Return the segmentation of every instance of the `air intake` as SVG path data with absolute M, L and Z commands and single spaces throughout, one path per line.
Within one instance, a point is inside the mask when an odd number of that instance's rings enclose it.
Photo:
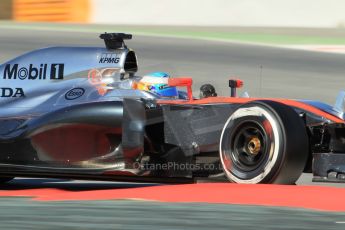
M 131 34 L 119 33 L 105 33 L 100 35 L 100 38 L 104 40 L 105 44 L 107 49 L 114 49 L 127 48 L 124 42 L 124 40 L 128 40 L 132 39 L 132 35 Z

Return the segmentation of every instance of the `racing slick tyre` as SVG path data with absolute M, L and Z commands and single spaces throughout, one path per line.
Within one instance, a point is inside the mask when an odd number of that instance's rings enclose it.
M 14 179 L 14 177 L 4 177 L 0 176 L 0 184 L 3 184 L 8 182 Z
M 308 153 L 308 137 L 305 125 L 303 121 L 295 111 L 289 106 L 277 102 L 264 100 L 251 102 L 240 106 L 228 119 L 223 128 L 220 140 L 220 158 L 224 172 L 230 181 L 238 183 L 250 183 L 254 184 L 261 183 L 288 184 L 294 184 L 300 176 L 306 164 Z

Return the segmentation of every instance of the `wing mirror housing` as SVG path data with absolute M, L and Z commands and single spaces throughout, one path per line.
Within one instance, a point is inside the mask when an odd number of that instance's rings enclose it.
M 230 93 L 231 97 L 236 97 L 237 95 L 237 88 L 242 88 L 243 86 L 243 81 L 238 79 L 229 79 L 229 81 Z

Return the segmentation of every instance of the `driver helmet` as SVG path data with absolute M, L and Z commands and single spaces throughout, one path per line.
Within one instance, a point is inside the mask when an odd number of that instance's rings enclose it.
M 162 72 L 154 72 L 147 75 L 143 76 L 141 80 L 139 82 L 137 87 L 139 90 L 143 90 L 151 92 L 158 95 L 162 97 L 178 97 L 178 91 L 176 87 L 172 87 L 168 85 L 168 80 L 170 76 L 168 73 Z

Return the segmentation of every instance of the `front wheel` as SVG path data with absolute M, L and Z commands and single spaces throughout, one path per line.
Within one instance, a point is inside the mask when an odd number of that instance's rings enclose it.
M 308 155 L 308 138 L 304 122 L 292 108 L 283 104 L 272 101 L 258 101 L 245 104 L 239 107 L 229 118 L 224 126 L 220 140 L 220 157 L 224 172 L 230 181 L 238 183 L 264 183 L 293 184 L 299 178 L 302 173 L 306 163 Z

